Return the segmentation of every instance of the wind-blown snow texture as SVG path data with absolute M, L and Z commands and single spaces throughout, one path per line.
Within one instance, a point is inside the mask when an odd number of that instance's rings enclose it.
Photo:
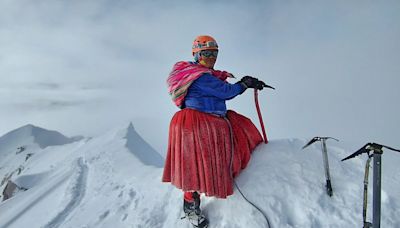
M 31 138 L 37 138 L 36 130 L 26 132 L 26 128 L 19 129 L 0 138 L 0 179 L 7 177 L 19 186 L 29 190 L 20 191 L 12 198 L 0 203 L 0 227 L 18 228 L 23 227 L 69 227 L 73 228 L 105 227 L 169 227 L 191 227 L 186 220 L 181 220 L 182 193 L 170 185 L 160 182 L 162 171 L 158 161 L 151 163 L 145 159 L 161 157 L 135 131 L 132 124 L 95 138 L 88 138 L 66 144 L 55 146 L 48 139 L 46 148 Z M 291 227 L 362 227 L 362 200 L 363 178 L 366 155 L 344 162 L 339 161 L 363 145 L 347 146 L 341 143 L 328 141 L 328 150 L 334 196 L 330 199 L 325 192 L 325 180 L 322 162 L 322 157 L 319 145 L 315 144 L 304 150 L 300 149 L 308 140 L 293 139 L 271 140 L 268 145 L 260 145 L 254 152 L 248 167 L 236 180 L 244 194 L 253 202 L 266 212 L 274 228 Z M 211 227 L 253 227 L 266 227 L 266 223 L 262 215 L 246 202 L 236 189 L 235 194 L 226 200 L 202 197 L 202 208 L 209 218 Z M 398 190 L 400 186 L 400 154 L 386 151 L 383 156 L 382 201 L 382 218 L 381 227 L 400 227 L 400 196 Z M 40 136 L 47 139 L 59 134 L 51 131 L 47 131 Z M 26 146 L 24 151 L 17 153 L 16 147 Z M 371 221 L 371 202 L 368 216 Z M 372 202 L 372 188 L 368 200 Z M 6 183 L 2 183 L 0 190 L 4 189 Z M 32 155 L 26 160 L 28 153 Z

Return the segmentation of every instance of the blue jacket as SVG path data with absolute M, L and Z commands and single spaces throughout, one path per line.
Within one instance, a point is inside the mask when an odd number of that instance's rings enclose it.
M 209 113 L 225 116 L 227 111 L 225 101 L 231 99 L 244 92 L 246 89 L 243 85 L 239 83 L 235 84 L 231 84 L 227 82 L 223 81 L 208 73 L 205 73 L 200 77 L 193 82 L 189 88 L 184 103 L 184 107 L 191 108 L 204 112 Z

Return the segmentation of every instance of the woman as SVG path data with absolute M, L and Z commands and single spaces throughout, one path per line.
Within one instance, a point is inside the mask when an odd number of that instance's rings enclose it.
M 240 171 L 246 167 L 253 149 L 262 141 L 262 137 L 252 122 L 247 118 L 231 110 L 227 111 L 225 101 L 233 98 L 242 93 L 248 88 L 262 89 L 266 84 L 250 76 L 243 77 L 239 82 L 232 84 L 226 82 L 226 78 L 233 77 L 229 72 L 213 70 L 218 54 L 218 46 L 214 38 L 203 35 L 197 37 L 193 43 L 192 52 L 195 62 L 177 62 L 167 80 L 170 94 L 174 102 L 181 110 L 176 113 L 170 122 L 168 151 L 162 181 L 171 183 L 184 191 L 184 200 L 183 209 L 187 218 L 196 227 L 208 227 L 208 222 L 200 209 L 200 193 L 220 198 L 225 198 L 233 193 L 233 178 L 238 175 Z

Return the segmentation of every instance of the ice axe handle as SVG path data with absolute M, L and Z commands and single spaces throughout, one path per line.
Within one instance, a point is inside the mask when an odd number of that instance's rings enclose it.
M 258 98 L 258 90 L 256 89 L 254 89 L 254 94 L 255 104 L 259 119 L 262 130 L 264 142 L 266 144 L 268 143 L 268 139 L 266 133 L 263 120 L 259 105 Z

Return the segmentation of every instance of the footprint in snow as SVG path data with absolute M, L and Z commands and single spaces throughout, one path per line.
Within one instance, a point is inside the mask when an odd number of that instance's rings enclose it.
M 121 221 L 125 221 L 127 219 L 128 215 L 127 213 L 126 213 L 122 216 Z
M 99 216 L 99 219 L 100 221 L 105 219 L 110 213 L 110 210 L 105 211 L 104 213 Z

